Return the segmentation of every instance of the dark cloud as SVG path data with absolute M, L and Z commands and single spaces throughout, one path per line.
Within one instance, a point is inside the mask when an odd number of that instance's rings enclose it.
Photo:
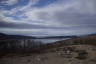
M 24 23 L 15 23 L 17 22 L 13 23 L 2 21 L 0 21 L 0 28 L 8 28 L 21 29 L 65 29 L 63 28 L 67 29 L 67 27 L 60 27 L 48 26 L 44 25 L 46 26 L 41 25 L 37 25 Z
M 0 22 L 0 27 L 5 28 L 13 28 L 20 29 L 24 29 L 28 28 L 28 29 L 33 28 L 37 29 L 35 28 L 41 28 L 43 27 L 39 25 L 35 25 L 23 23 L 14 23 L 4 22 Z
M 32 1 L 28 3 L 28 5 L 22 7 L 18 7 L 15 9 L 9 10 L 11 11 L 3 10 L 4 11 L 1 16 L 1 17 L 6 18 L 5 21 L 0 21 L 0 29 L 2 29 L 2 30 L 2 32 L 7 32 L 7 31 L 8 30 L 5 30 L 10 28 L 11 31 L 8 31 L 8 32 L 13 34 L 15 33 L 22 34 L 31 35 L 29 34 L 36 35 L 54 35 L 52 34 L 57 35 L 57 34 L 59 35 L 63 35 L 68 34 L 66 35 L 76 34 L 80 34 L 95 33 L 96 31 L 96 11 L 95 13 L 96 9 L 96 0 L 69 0 L 69 1 L 65 0 L 61 0 L 57 3 L 58 2 L 54 3 L 50 3 L 52 4 L 39 8 L 36 8 L 32 7 L 32 3 L 31 3 L 33 0 L 29 0 Z M 22 14 L 18 14 L 15 12 L 21 13 L 20 11 L 22 11 Z M 9 14 L 9 16 L 3 16 L 7 14 L 8 14 Z M 17 20 L 16 16 L 17 17 L 19 17 L 19 18 L 17 22 Z M 10 0 L 10 2 L 13 2 L 13 0 Z M 18 22 L 18 21 L 22 21 L 22 23 L 20 22 Z M 36 31 L 34 33 L 34 30 L 38 30 Z M 11 18 L 10 16 L 11 14 L 12 16 Z M 25 22 L 27 23 L 23 23 L 23 21 Z M 16 17 L 13 16 L 14 14 Z M 33 31 L 30 31 L 31 30 L 33 29 Z M 20 18 L 23 17 L 25 18 Z M 19 30 L 14 30 L 17 29 Z M 4 0 L 0 0 L 2 1 Z M 64 2 L 66 1 L 66 3 Z M 8 1 L 7 3 L 9 3 Z M 16 19 L 14 19 L 15 17 Z M 2 28 L 4 28 L 4 30 L 3 29 Z M 28 29 L 29 31 L 27 31 Z M 34 0 L 35 1 L 37 0 Z M 16 22 L 13 22 L 14 21 Z M 25 30 L 22 30 L 23 29 Z
M 7 0 L 0 0 L 0 2 L 5 1 L 9 1 Z

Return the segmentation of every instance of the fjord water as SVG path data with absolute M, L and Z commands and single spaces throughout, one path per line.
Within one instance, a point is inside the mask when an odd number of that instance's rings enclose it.
M 45 39 L 36 39 L 34 40 L 39 41 L 46 44 L 47 43 L 52 43 L 58 41 L 69 39 L 71 38 L 54 38 L 50 39 L 52 38 L 48 39 L 47 38 Z

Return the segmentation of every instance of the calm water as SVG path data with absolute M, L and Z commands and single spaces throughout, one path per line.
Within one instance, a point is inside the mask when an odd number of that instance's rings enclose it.
M 71 38 L 56 38 L 54 39 L 37 39 L 35 40 L 40 41 L 44 43 L 50 43 L 63 40 L 69 39 Z

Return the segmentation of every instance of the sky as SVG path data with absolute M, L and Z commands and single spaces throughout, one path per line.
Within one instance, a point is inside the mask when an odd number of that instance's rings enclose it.
M 57 36 L 74 35 L 78 35 L 87 34 L 96 33 L 96 0 L 0 0 L 0 31 L 1 33 L 14 34 L 22 35 L 37 36 Z

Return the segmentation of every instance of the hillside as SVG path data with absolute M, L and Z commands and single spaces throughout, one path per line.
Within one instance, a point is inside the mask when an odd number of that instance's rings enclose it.
M 46 45 L 44 45 L 39 48 L 34 49 L 33 53 L 34 51 L 38 52 L 36 50 L 40 51 L 39 52 L 43 51 L 44 53 L 44 50 L 55 48 L 62 47 L 63 46 L 76 45 L 96 45 L 96 34 L 92 35 L 94 34 L 90 35 L 82 36 L 75 38 L 73 38 L 65 40 L 59 41 L 52 43 L 50 43 Z
M 37 36 L 32 37 L 34 36 L 30 36 L 18 35 L 13 35 L 2 33 L 0 33 L 0 40 L 13 39 L 50 39 L 63 38 L 77 38 L 77 36 L 53 36 L 47 37 L 49 36 L 42 37 L 37 37 L 39 36 L 35 37 Z
M 14 53 L 15 54 L 11 53 L 7 54 L 7 55 L 2 57 L 0 60 L 0 64 L 96 64 L 96 45 L 95 47 L 96 43 L 96 35 L 89 35 L 85 36 L 81 36 L 77 38 L 74 38 L 66 40 L 60 41 L 45 45 L 40 46 L 42 47 L 34 48 L 31 53 L 24 53 L 20 54 Z
M 20 35 L 12 35 L 1 33 L 0 34 L 0 40 L 13 39 L 33 39 L 37 37 L 28 36 Z
M 73 35 L 75 36 L 72 35 L 70 36 L 52 36 L 40 37 L 36 37 L 39 39 L 51 39 L 62 38 L 77 38 L 77 36 Z

